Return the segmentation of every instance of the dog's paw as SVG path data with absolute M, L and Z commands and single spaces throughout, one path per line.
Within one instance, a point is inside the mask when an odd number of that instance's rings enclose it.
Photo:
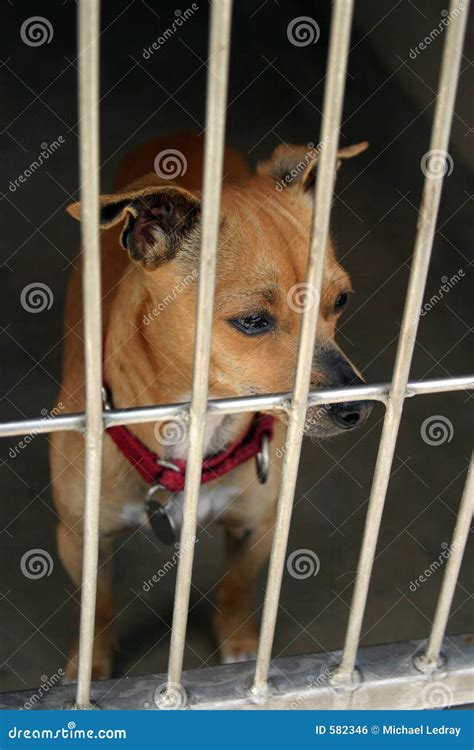
M 221 664 L 226 664 L 244 662 L 255 660 L 256 656 L 258 642 L 257 639 L 257 634 L 251 633 L 242 637 L 235 636 L 222 643 L 220 650 L 220 658 Z
M 233 612 L 229 613 L 224 611 L 219 612 L 214 622 L 215 631 L 217 643 L 219 644 L 219 654 L 221 664 L 227 664 L 255 660 L 258 644 L 258 630 L 255 622 L 250 613 L 239 610 L 237 613 Z
M 256 659 L 256 650 L 251 650 L 249 651 L 236 651 L 232 653 L 221 652 L 221 664 L 225 664 L 238 663 L 243 662 L 252 661 Z
M 113 657 L 113 647 L 111 639 L 105 637 L 102 633 L 95 637 L 92 670 L 92 681 L 108 679 L 111 677 Z M 73 646 L 70 657 L 64 671 L 64 675 L 61 681 L 64 684 L 76 683 L 78 676 L 78 643 L 77 639 Z
M 75 677 L 69 676 L 65 674 L 62 678 L 61 680 L 61 684 L 63 685 L 67 685 L 74 684 L 77 682 L 77 676 Z
M 108 679 L 111 677 L 111 664 L 106 661 L 93 664 L 91 677 L 92 681 Z M 66 668 L 61 681 L 64 685 L 72 684 L 77 682 L 78 671 L 75 663 L 70 662 Z

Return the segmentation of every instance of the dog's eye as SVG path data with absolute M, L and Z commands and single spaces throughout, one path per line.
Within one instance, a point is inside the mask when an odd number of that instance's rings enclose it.
M 346 304 L 348 299 L 348 297 L 347 293 L 340 293 L 337 298 L 334 306 L 334 310 L 337 312 L 341 310 Z
M 272 330 L 275 326 L 275 319 L 269 314 L 265 312 L 258 312 L 247 315 L 240 316 L 237 318 L 233 318 L 228 321 L 232 326 L 241 332 L 250 335 L 258 335 L 266 333 Z

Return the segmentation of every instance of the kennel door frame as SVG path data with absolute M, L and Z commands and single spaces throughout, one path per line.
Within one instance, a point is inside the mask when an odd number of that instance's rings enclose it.
M 380 707 L 380 696 L 396 695 L 386 675 L 362 688 L 367 648 L 358 648 L 388 483 L 405 399 L 412 396 L 474 388 L 474 375 L 417 382 L 408 381 L 437 219 L 443 179 L 425 179 L 404 311 L 391 384 L 308 392 L 329 224 L 334 179 L 354 0 L 334 0 L 320 142 L 324 142 L 315 187 L 315 205 L 306 283 L 315 291 L 316 304 L 306 306 L 302 320 L 293 393 L 208 401 L 208 379 L 211 338 L 212 305 L 207 304 L 214 296 L 227 95 L 232 0 L 216 0 L 212 3 L 207 90 L 202 243 L 199 280 L 191 404 L 176 404 L 136 409 L 102 410 L 102 345 L 99 218 L 99 74 L 100 4 L 97 0 L 79 0 L 79 62 L 80 170 L 81 176 L 86 397 L 85 413 L 0 423 L 0 437 L 72 429 L 85 433 L 86 495 L 84 538 L 84 581 L 81 592 L 80 657 L 75 703 L 78 708 L 91 706 L 91 677 L 99 535 L 101 452 L 104 429 L 112 425 L 166 420 L 178 416 L 189 422 L 191 445 L 185 489 L 185 510 L 178 569 L 166 691 L 155 701 L 157 708 L 172 707 L 175 686 L 190 682 L 182 669 L 192 571 L 205 417 L 210 413 L 227 414 L 267 409 L 285 411 L 288 416 L 287 449 L 285 454 L 257 658 L 253 677 L 234 704 L 230 697 L 201 700 L 199 690 L 188 696 L 187 708 L 288 706 L 301 695 L 305 707 Z M 347 400 L 375 399 L 385 404 L 385 417 L 374 474 L 343 653 L 329 654 L 331 667 L 327 685 L 308 691 L 289 680 L 283 688 L 271 674 L 271 655 L 307 406 Z M 428 642 L 412 644 L 409 659 L 404 650 L 411 644 L 390 644 L 372 648 L 388 654 L 388 663 L 400 658 L 401 681 L 407 686 L 406 695 L 396 708 L 418 706 L 410 688 L 414 683 L 427 685 L 442 676 L 451 690 L 454 702 L 465 702 L 468 683 L 474 673 L 458 655 L 467 653 L 465 644 L 458 643 L 455 654 L 448 643 L 443 656 L 440 652 L 474 508 L 474 465 L 472 457 L 452 539 L 452 552 L 445 571 Z M 429 150 L 447 152 L 469 3 L 459 13 L 456 0 L 450 0 L 450 23 L 445 32 L 440 80 Z M 62 700 L 71 688 L 53 688 L 47 701 Z M 248 665 L 230 666 L 231 674 L 248 674 Z M 288 673 L 300 657 L 284 660 Z M 151 689 L 157 685 L 152 675 L 147 680 Z

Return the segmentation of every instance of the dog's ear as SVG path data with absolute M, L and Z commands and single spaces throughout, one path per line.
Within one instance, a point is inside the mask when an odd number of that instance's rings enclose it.
M 173 186 L 149 186 L 142 188 L 131 188 L 119 193 L 100 196 L 100 227 L 106 229 L 123 222 L 120 240 L 132 259 L 141 262 L 145 267 L 152 269 L 176 256 L 179 249 L 190 236 L 191 232 L 199 229 L 200 202 L 196 196 L 186 190 Z M 66 209 L 77 220 L 81 219 L 81 203 L 74 203 Z
M 281 144 L 273 152 L 269 160 L 259 164 L 257 168 L 258 174 L 271 176 L 275 181 L 277 190 L 282 191 L 285 187 L 294 186 L 306 192 L 314 187 L 316 170 L 322 147 L 315 147 L 312 143 L 307 146 L 287 144 Z M 342 160 L 352 158 L 365 151 L 368 147 L 368 142 L 363 142 L 338 149 L 337 154 L 338 158 L 337 167 L 338 169 Z

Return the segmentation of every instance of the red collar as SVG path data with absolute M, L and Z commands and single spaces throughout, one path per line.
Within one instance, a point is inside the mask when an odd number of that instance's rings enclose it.
M 180 459 L 175 459 L 172 463 L 165 461 L 160 462 L 159 456 L 148 448 L 125 426 L 113 426 L 107 428 L 107 432 L 119 450 L 147 483 L 154 485 L 158 484 L 164 489 L 174 493 L 184 489 L 186 469 L 186 462 Z M 247 431 L 235 442 L 223 451 L 207 458 L 202 462 L 201 484 L 218 479 L 251 458 L 257 458 L 257 469 L 262 459 L 262 446 L 265 439 L 272 439 L 275 418 L 270 415 L 256 414 Z M 260 481 L 265 481 L 266 476 L 259 475 Z

